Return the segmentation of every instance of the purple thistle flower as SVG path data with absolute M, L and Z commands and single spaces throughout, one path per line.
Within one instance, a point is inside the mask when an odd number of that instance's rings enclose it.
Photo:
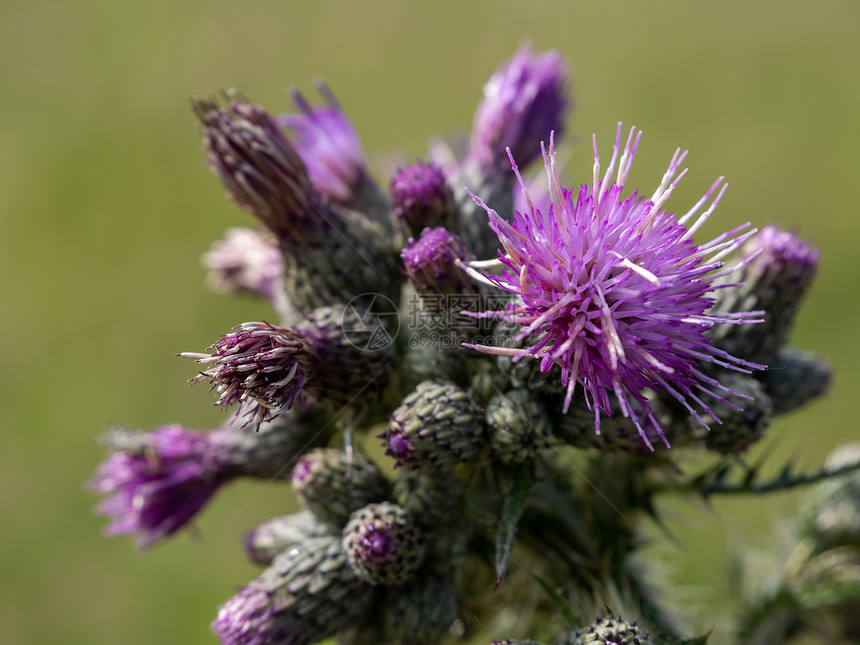
M 109 496 L 96 508 L 98 513 L 114 517 L 106 530 L 107 534 L 136 534 L 138 547 L 145 548 L 185 526 L 202 508 L 223 483 L 233 477 L 222 469 L 223 457 L 205 432 L 189 430 L 177 425 L 167 425 L 145 434 L 117 431 L 107 437 L 114 452 L 97 470 L 96 477 L 86 484 L 92 491 Z
M 277 417 L 292 407 L 298 397 L 304 406 L 303 389 L 307 383 L 315 351 L 306 338 L 292 330 L 277 327 L 265 322 L 246 322 L 224 335 L 211 347 L 213 354 L 183 353 L 179 355 L 213 367 L 199 373 L 191 382 L 209 381 L 218 394 L 216 405 L 226 408 L 239 403 L 249 403 L 243 408 L 249 419 L 245 425 L 258 425 Z
M 440 294 L 473 293 L 475 288 L 467 275 L 456 262 L 466 260 L 468 255 L 458 236 L 443 227 L 424 229 L 418 240 L 410 239 L 401 254 L 407 278 L 420 294 Z
M 501 65 L 485 85 L 483 98 L 475 114 L 468 159 L 489 170 L 503 170 L 506 166 L 505 146 L 509 147 L 523 166 L 536 159 L 540 150 L 539 143 L 552 132 L 561 133 L 564 126 L 564 114 L 568 107 L 567 88 L 568 66 L 561 55 L 554 51 L 536 54 L 527 46 L 522 46 L 512 58 Z
M 291 129 L 295 136 L 294 146 L 306 167 L 312 182 L 318 192 L 337 203 L 349 205 L 355 191 L 368 177 L 360 139 L 354 126 L 342 111 L 334 95 L 325 83 L 319 82 L 316 87 L 325 102 L 324 106 L 313 108 L 297 89 L 291 88 L 293 99 L 301 114 L 288 114 L 275 117 L 276 124 Z
M 427 227 L 451 226 L 456 208 L 451 190 L 447 184 L 445 174 L 440 167 L 432 163 L 425 164 L 420 161 L 413 165 L 400 168 L 389 183 L 392 200 L 392 212 L 408 232 L 416 234 Z
M 523 326 L 515 340 L 529 340 L 522 349 L 466 345 L 487 353 L 539 358 L 543 372 L 558 364 L 566 391 L 564 411 L 570 406 L 577 382 L 582 384 L 588 408 L 594 410 L 596 433 L 600 432 L 600 413 L 611 415 L 610 393 L 615 395 L 623 415 L 632 419 L 644 441 L 650 446 L 643 424 L 650 422 L 666 443 L 666 439 L 643 390 L 664 391 L 680 402 L 692 416 L 706 425 L 689 401 L 714 416 L 698 392 L 725 401 L 716 391 L 731 392 L 699 367 L 700 360 L 743 372 L 763 366 L 744 361 L 714 347 L 705 333 L 716 324 L 750 322 L 759 312 L 709 314 L 716 279 L 728 274 L 734 267 L 723 269 L 722 259 L 756 231 L 740 234 L 747 224 L 697 246 L 691 237 L 715 209 L 726 188 L 725 184 L 703 213 L 696 215 L 722 184 L 720 177 L 692 209 L 680 218 L 662 208 L 685 171 L 672 181 L 686 155 L 677 150 L 661 183 L 650 199 L 635 192 L 625 199 L 621 196 L 639 139 L 632 128 L 622 153 L 620 123 L 612 157 L 601 181 L 596 139 L 593 185 L 567 190 L 560 186 L 552 136 L 548 155 L 544 153 L 552 203 L 547 211 L 531 207 L 509 222 L 474 196 L 475 201 L 488 212 L 491 226 L 504 246 L 495 262 L 473 263 L 471 274 L 521 299 L 503 312 L 474 313 L 478 317 L 499 317 Z M 501 274 L 485 276 L 474 269 L 487 268 L 493 263 L 503 268 Z M 514 172 L 525 191 L 524 185 L 511 155 Z M 612 177 L 617 162 L 618 173 L 614 183 Z
M 96 510 L 114 519 L 107 529 L 108 534 L 137 534 L 139 546 L 146 547 L 182 528 L 202 509 L 219 487 L 237 477 L 252 477 L 264 479 L 281 478 L 301 451 L 314 444 L 320 434 L 317 423 L 302 420 L 292 415 L 281 417 L 278 422 L 266 425 L 256 433 L 248 433 L 234 423 L 228 423 L 210 432 L 189 430 L 177 425 L 166 425 L 147 433 L 125 430 L 114 430 L 106 435 L 105 441 L 112 453 L 100 466 L 94 479 L 87 483 L 88 488 L 106 497 Z

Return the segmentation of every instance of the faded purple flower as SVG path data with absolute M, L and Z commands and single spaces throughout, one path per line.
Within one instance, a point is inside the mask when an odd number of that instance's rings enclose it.
M 209 271 L 207 282 L 216 291 L 224 293 L 248 293 L 261 296 L 273 302 L 283 290 L 283 264 L 277 244 L 274 240 L 250 228 L 235 227 L 227 230 L 223 238 L 214 243 L 211 250 L 203 256 L 203 264 Z
M 366 340 L 374 331 L 379 338 L 388 333 L 381 322 L 370 316 L 363 320 L 357 308 L 337 305 L 315 309 L 301 322 L 289 328 L 277 327 L 266 322 L 246 322 L 224 335 L 210 349 L 211 353 L 184 352 L 179 356 L 194 360 L 206 367 L 191 382 L 209 381 L 219 397 L 215 404 L 225 408 L 244 403 L 237 414 L 245 416 L 247 425 L 258 427 L 264 422 L 277 418 L 292 407 L 297 399 L 301 399 L 303 408 L 306 394 L 315 402 L 327 405 L 362 405 L 373 401 L 385 389 L 392 364 L 393 348 L 390 342 L 368 350 L 366 345 L 353 342 L 356 338 Z
M 200 372 L 191 382 L 209 381 L 219 396 L 215 404 L 224 408 L 247 402 L 246 414 L 249 418 L 246 425 L 258 426 L 265 421 L 273 419 L 292 407 L 298 397 L 303 399 L 303 393 L 315 354 L 312 346 L 306 338 L 292 330 L 277 327 L 265 322 L 246 322 L 221 337 L 211 348 L 213 354 L 183 353 L 179 355 L 213 367 Z
M 186 429 L 178 425 L 166 425 L 148 433 L 116 431 L 107 437 L 110 447 L 115 451 L 97 470 L 96 477 L 87 484 L 90 489 L 107 497 L 97 508 L 97 513 L 112 516 L 113 520 L 106 530 L 107 534 L 136 534 L 139 547 L 145 548 L 182 528 L 198 513 L 222 484 L 233 477 L 222 469 L 223 456 L 208 437 L 208 433 Z
M 508 221 L 475 197 L 476 202 L 487 210 L 491 225 L 505 248 L 499 252 L 501 275 L 472 274 L 520 298 L 519 303 L 502 312 L 478 313 L 479 317 L 499 317 L 522 326 L 516 340 L 528 340 L 522 349 L 468 345 L 479 351 L 540 359 L 542 372 L 558 364 L 566 391 L 564 410 L 569 408 L 577 382 L 583 386 L 588 407 L 595 412 L 595 430 L 599 433 L 601 413 L 611 415 L 610 393 L 615 395 L 623 415 L 631 418 L 650 447 L 643 425 L 649 422 L 667 441 L 643 391 L 649 388 L 668 393 L 704 424 L 690 400 L 713 417 L 709 406 L 698 397 L 701 392 L 721 401 L 728 389 L 702 371 L 700 360 L 744 372 L 761 366 L 744 361 L 714 347 L 705 333 L 716 324 L 750 322 L 759 312 L 709 314 L 716 280 L 732 271 L 720 260 L 756 231 L 740 234 L 745 225 L 697 246 L 691 236 L 714 210 L 725 189 L 725 184 L 704 212 L 696 215 L 723 182 L 720 177 L 692 209 L 680 217 L 662 208 L 684 171 L 672 181 L 686 155 L 677 150 L 657 191 L 648 199 L 634 191 L 627 199 L 621 196 L 639 139 L 633 128 L 622 151 L 620 123 L 612 158 L 601 180 L 596 138 L 593 185 L 567 190 L 560 185 L 552 137 L 545 161 L 552 203 L 547 211 L 532 207 Z M 617 179 L 611 177 L 618 163 Z
M 568 106 L 567 87 L 568 67 L 562 56 L 555 50 L 536 55 L 529 46 L 522 46 L 513 57 L 500 66 L 484 87 L 484 97 L 475 115 L 468 159 L 489 170 L 504 170 L 508 162 L 505 152 L 506 145 L 510 149 L 523 167 L 538 157 L 541 143 L 552 131 L 560 134 L 564 127 L 564 116 Z
M 367 178 L 364 155 L 359 137 L 353 125 L 342 111 L 335 97 L 326 84 L 319 82 L 316 88 L 325 101 L 325 106 L 312 107 L 297 89 L 291 89 L 293 99 L 301 114 L 287 114 L 274 117 L 280 127 L 289 127 L 295 135 L 294 146 L 305 165 L 312 182 L 318 192 L 335 202 L 348 205 L 356 188 Z

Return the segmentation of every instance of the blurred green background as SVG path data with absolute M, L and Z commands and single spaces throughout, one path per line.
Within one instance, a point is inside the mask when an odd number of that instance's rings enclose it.
M 838 377 L 830 397 L 777 422 L 769 437 L 777 443 L 773 465 L 793 454 L 803 467 L 814 468 L 838 442 L 858 437 L 851 399 L 858 386 L 858 169 L 860 97 L 860 4 L 852 1 L 600 2 L 274 2 L 86 0 L 82 3 L 6 0 L 0 6 L 0 286 L 3 291 L 0 464 L 0 621 L 3 643 L 215 643 L 208 627 L 218 604 L 257 572 L 243 560 L 238 537 L 258 520 L 283 512 L 291 502 L 287 487 L 242 483 L 223 491 L 203 514 L 195 529 L 143 555 L 126 538 L 101 538 L 103 519 L 92 515 L 93 498 L 80 486 L 104 456 L 92 438 L 112 422 L 148 429 L 171 421 L 206 429 L 222 420 L 203 387 L 188 389 L 194 366 L 173 356 L 179 350 L 200 350 L 236 323 L 270 316 L 263 305 L 206 292 L 199 257 L 227 226 L 251 222 L 227 200 L 199 154 L 200 136 L 187 99 L 235 86 L 274 112 L 288 111 L 286 86 L 294 84 L 310 93 L 313 76 L 324 75 L 355 123 L 378 170 L 425 153 L 429 136 L 468 128 L 485 79 L 525 38 L 539 49 L 558 48 L 572 61 L 576 107 L 566 139 L 574 144 L 567 180 L 590 168 L 590 133 L 608 143 L 619 119 L 646 132 L 630 182 L 651 193 L 676 145 L 690 149 L 690 171 L 669 204 L 682 212 L 722 173 L 731 184 L 708 232 L 746 221 L 795 229 L 822 248 L 820 275 L 796 324 L 795 345 L 830 354 Z M 737 541 L 768 550 L 785 539 L 785 523 L 798 497 L 784 494 L 763 499 L 719 500 L 713 507 L 675 502 L 666 505 L 679 545 L 658 537 L 646 553 L 665 564 L 668 602 L 690 616 L 698 629 L 715 629 L 713 644 L 728 642 L 732 601 L 726 590 L 725 553 Z M 507 635 L 482 632 L 482 642 Z

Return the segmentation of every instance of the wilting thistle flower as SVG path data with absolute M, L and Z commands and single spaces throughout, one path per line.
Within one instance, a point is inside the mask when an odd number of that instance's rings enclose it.
M 271 116 L 261 106 L 234 100 L 225 108 L 214 102 L 196 101 L 192 104 L 203 125 L 205 149 L 210 167 L 217 174 L 235 202 L 258 218 L 275 236 L 282 252 L 285 290 L 291 305 L 303 313 L 334 302 L 349 302 L 353 297 L 369 292 L 394 293 L 399 287 L 390 249 L 391 239 L 381 224 L 375 221 L 383 211 L 387 222 L 388 207 L 376 208 L 345 209 L 327 199 L 315 187 L 299 154 Z M 348 265 L 351 271 L 342 271 Z
M 99 513 L 112 516 L 114 521 L 107 527 L 108 534 L 135 534 L 140 547 L 148 547 L 161 538 L 171 535 L 191 521 L 223 484 L 239 476 L 270 478 L 285 475 L 295 457 L 320 434 L 314 424 L 307 424 L 292 415 L 266 425 L 257 433 L 244 432 L 236 425 L 228 424 L 210 432 L 190 430 L 178 425 L 167 425 L 146 433 L 116 429 L 105 436 L 105 442 L 112 453 L 100 466 L 87 487 L 107 497 L 97 508 Z
M 108 441 L 115 451 L 97 470 L 95 479 L 87 483 L 93 491 L 109 496 L 96 508 L 99 513 L 113 516 L 113 522 L 105 529 L 108 534 L 136 534 L 138 546 L 144 548 L 182 528 L 208 501 L 228 478 L 220 473 L 219 460 L 204 432 L 189 430 L 177 425 L 167 425 L 146 434 L 140 434 L 120 431 L 108 436 Z
M 390 368 L 390 347 L 375 351 L 365 351 L 345 337 L 344 330 L 360 332 L 362 322 L 354 309 L 336 306 L 316 308 L 304 321 L 290 328 L 281 328 L 265 322 L 246 322 L 224 335 L 211 348 L 212 354 L 185 352 L 179 355 L 209 367 L 193 378 L 192 382 L 209 381 L 218 395 L 216 405 L 227 408 L 240 403 L 247 404 L 239 411 L 247 417 L 247 425 L 257 425 L 276 418 L 292 407 L 298 398 L 303 402 L 306 392 L 313 400 L 325 404 L 350 404 L 363 392 L 362 401 L 378 393 L 386 383 Z
M 507 163 L 506 147 L 511 149 L 515 158 L 524 166 L 538 157 L 540 150 L 539 142 L 549 136 L 552 130 L 560 134 L 564 127 L 563 116 L 568 107 L 567 86 L 568 67 L 562 56 L 555 50 L 536 55 L 527 45 L 519 49 L 514 57 L 499 67 L 484 87 L 484 97 L 476 111 L 468 157 L 471 162 L 495 171 L 504 171 Z
M 256 425 L 275 418 L 292 407 L 297 398 L 303 400 L 303 391 L 316 358 L 313 345 L 305 338 L 291 330 L 277 327 L 265 322 L 248 322 L 227 333 L 212 346 L 213 354 L 181 353 L 183 357 L 193 359 L 209 367 L 191 381 L 209 381 L 218 394 L 216 405 L 226 408 L 245 402 L 251 403 L 245 412 L 251 416 L 247 423 Z
M 318 200 L 305 166 L 296 151 L 267 112 L 259 106 L 241 101 L 233 101 L 224 109 L 215 102 L 195 101 L 192 105 L 203 126 L 205 147 L 209 165 L 219 177 L 237 204 L 254 214 L 278 239 L 281 244 L 301 243 L 303 239 L 300 229 L 309 226 L 315 226 L 319 213 Z M 305 220 L 304 226 L 298 223 Z
M 702 420 L 689 399 L 707 413 L 712 412 L 697 393 L 703 393 L 722 401 L 719 391 L 728 391 L 699 367 L 700 360 L 740 370 L 756 366 L 714 347 L 704 333 L 716 324 L 748 321 L 756 312 L 716 315 L 708 313 L 715 279 L 727 274 L 720 259 L 738 247 L 752 232 L 736 237 L 743 226 L 697 246 L 691 236 L 714 210 L 725 189 L 725 185 L 702 214 L 693 219 L 722 183 L 721 177 L 692 209 L 680 218 L 662 208 L 683 173 L 672 181 L 686 155 L 677 150 L 661 183 L 650 199 L 633 192 L 627 199 L 621 196 L 639 139 L 633 128 L 622 151 L 620 123 L 612 157 L 601 181 L 596 139 L 593 185 L 567 190 L 560 185 L 552 138 L 545 162 L 553 202 L 547 212 L 533 207 L 510 223 L 475 197 L 476 202 L 488 211 L 490 224 L 505 248 L 497 262 L 503 273 L 486 277 L 474 270 L 473 275 L 520 298 L 520 302 L 501 312 L 488 312 L 477 316 L 499 317 L 523 326 L 515 340 L 531 339 L 523 349 L 467 345 L 483 352 L 540 359 L 542 372 L 558 364 L 566 394 L 563 409 L 569 408 L 577 382 L 582 385 L 599 433 L 600 413 L 611 414 L 611 392 L 617 399 L 623 415 L 632 419 L 644 441 L 650 445 L 643 425 L 652 424 L 665 442 L 665 436 L 644 392 L 646 387 L 672 395 L 697 419 Z M 611 179 L 618 162 L 618 178 Z
M 283 265 L 277 245 L 273 240 L 252 229 L 240 227 L 227 229 L 223 239 L 214 243 L 211 250 L 203 257 L 203 264 L 209 271 L 207 281 L 214 290 L 225 293 L 247 293 L 261 296 L 271 301 L 275 301 L 283 290 Z

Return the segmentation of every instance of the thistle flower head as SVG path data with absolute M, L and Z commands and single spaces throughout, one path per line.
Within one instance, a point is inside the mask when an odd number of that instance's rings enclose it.
M 291 330 L 277 327 L 265 322 L 247 322 L 221 337 L 211 348 L 212 354 L 185 353 L 179 354 L 209 367 L 191 381 L 209 381 L 219 396 L 215 404 L 224 408 L 247 402 L 245 413 L 249 418 L 246 425 L 258 426 L 265 421 L 273 419 L 292 407 L 297 398 L 302 397 L 314 357 L 314 348 L 307 338 Z
M 425 549 L 424 535 L 412 521 L 408 513 L 398 505 L 388 502 L 369 505 L 352 513 L 343 533 L 343 544 L 347 559 L 356 575 L 362 580 L 374 585 L 395 585 L 405 582 L 414 574 L 423 561 Z
M 377 465 L 360 452 L 347 453 L 343 450 L 332 448 L 318 448 L 301 457 L 296 464 L 291 476 L 294 493 L 299 501 L 313 512 L 320 520 L 340 529 L 345 525 L 351 513 L 369 504 L 384 500 L 389 492 L 388 482 Z
M 276 556 L 266 569 L 233 597 L 221 604 L 211 627 L 224 645 L 263 645 L 275 643 L 286 645 L 312 645 L 360 622 L 374 601 L 374 595 L 368 592 L 352 572 L 347 562 L 339 535 L 306 539 Z
M 468 159 L 487 169 L 504 170 L 507 163 L 504 146 L 510 147 L 515 157 L 524 166 L 537 158 L 540 150 L 539 143 L 553 131 L 560 133 L 564 126 L 564 116 L 568 106 L 567 87 L 568 66 L 561 55 L 554 51 L 536 54 L 527 46 L 522 46 L 512 58 L 501 65 L 484 86 L 484 97 L 476 111 Z
M 236 203 L 253 214 L 283 243 L 301 239 L 300 229 L 309 225 L 318 227 L 321 223 L 316 214 L 319 209 L 319 198 L 301 158 L 270 115 L 261 107 L 247 102 L 234 100 L 225 107 L 210 101 L 193 101 L 192 107 L 203 125 L 205 151 L 211 168 L 219 177 Z
M 366 176 L 365 161 L 359 136 L 353 125 L 342 111 L 334 95 L 325 83 L 317 82 L 317 88 L 326 104 L 313 108 L 297 89 L 291 88 L 293 99 L 301 114 L 278 115 L 276 122 L 280 125 L 290 128 L 295 136 L 294 145 L 306 168 L 312 182 L 317 191 L 337 203 L 349 204 L 354 190 Z
M 566 394 L 563 410 L 569 408 L 577 382 L 583 386 L 588 407 L 594 410 L 596 430 L 599 434 L 600 413 L 610 414 L 613 394 L 624 416 L 632 418 L 645 442 L 649 442 L 642 425 L 651 424 L 666 439 L 643 391 L 648 388 L 674 396 L 696 419 L 702 420 L 689 401 L 710 413 L 699 392 L 723 400 L 719 392 L 729 391 L 700 369 L 699 360 L 737 369 L 757 367 L 712 346 L 705 332 L 719 322 L 743 323 L 758 313 L 710 315 L 715 280 L 727 273 L 721 260 L 755 231 L 740 235 L 743 226 L 697 246 L 691 236 L 713 212 L 725 189 L 720 177 L 689 212 L 680 217 L 662 208 L 683 173 L 674 178 L 686 154 L 677 150 L 659 187 L 649 199 L 635 191 L 625 199 L 622 194 L 639 139 L 633 128 L 623 148 L 620 123 L 611 160 L 601 179 L 596 139 L 593 185 L 567 190 L 560 185 L 552 137 L 545 159 L 552 203 L 544 212 L 533 206 L 509 222 L 475 198 L 488 212 L 491 225 L 505 249 L 499 252 L 500 275 L 483 276 L 484 280 L 520 299 L 506 311 L 478 313 L 477 317 L 499 317 L 522 326 L 515 340 L 526 341 L 522 350 L 469 345 L 479 351 L 540 359 L 542 372 L 558 364 Z M 713 197 L 710 205 L 699 215 L 699 210 Z
M 738 286 L 721 290 L 713 308 L 714 312 L 759 310 L 764 312 L 764 323 L 752 326 L 719 325 L 711 333 L 714 343 L 723 350 L 762 363 L 772 363 L 788 339 L 799 305 L 815 278 L 819 256 L 819 250 L 791 233 L 769 226 L 747 241 L 739 250 L 740 266 L 725 281 Z
M 392 200 L 392 211 L 408 231 L 415 234 L 427 227 L 448 226 L 452 223 L 455 207 L 453 195 L 446 181 L 445 175 L 440 167 L 432 163 L 425 164 L 419 161 L 416 164 L 404 167 L 398 170 L 390 182 L 390 189 Z
M 418 239 L 410 239 L 401 254 L 407 278 L 419 294 L 448 294 L 461 293 L 474 290 L 467 274 L 457 265 L 458 261 L 466 260 L 469 255 L 457 236 L 442 226 L 435 228 L 425 228 Z
M 187 524 L 201 509 L 224 482 L 231 478 L 221 470 L 222 457 L 204 432 L 189 430 L 177 425 L 166 425 L 148 433 L 141 433 L 119 430 L 110 433 L 105 439 L 113 453 L 98 468 L 95 478 L 87 483 L 90 489 L 107 497 L 97 508 L 97 513 L 112 516 L 113 520 L 106 530 L 107 534 L 135 534 L 140 548 L 149 547 L 161 538 L 171 535 Z
M 392 413 L 386 431 L 378 436 L 383 439 L 387 454 L 395 460 L 398 467 L 404 465 L 417 470 L 432 470 L 449 469 L 472 458 L 480 448 L 484 435 L 483 411 L 472 398 L 470 394 L 451 382 L 435 380 L 422 381 Z
M 227 230 L 223 238 L 214 243 L 210 251 L 203 256 L 203 264 L 208 270 L 207 282 L 216 291 L 226 293 L 247 293 L 261 296 L 271 301 L 275 300 L 279 291 L 283 290 L 283 263 L 276 243 L 270 238 L 250 228 L 234 227 Z

